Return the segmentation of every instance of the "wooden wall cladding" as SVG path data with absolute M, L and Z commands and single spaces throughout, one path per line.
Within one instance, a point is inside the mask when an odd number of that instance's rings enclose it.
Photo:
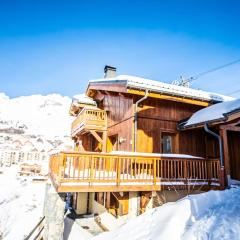
M 190 117 L 193 113 L 202 107 L 182 103 L 156 99 L 150 99 L 145 100 L 143 105 L 140 104 L 138 116 L 138 135 L 137 150 L 141 152 L 151 152 L 160 153 L 162 152 L 161 145 L 161 135 L 164 133 L 168 133 L 172 135 L 173 143 L 173 153 L 181 153 L 195 155 L 200 154 L 201 157 L 204 153 L 197 149 L 201 149 L 201 139 L 198 144 L 197 139 L 200 137 L 191 133 L 191 137 L 188 138 L 188 134 L 183 133 L 183 135 L 181 138 L 182 132 L 177 131 L 177 126 L 180 120 Z M 183 147 L 182 141 L 186 144 Z
M 133 114 L 133 99 L 122 95 L 114 94 L 110 94 L 112 95 L 105 95 L 103 102 L 103 107 L 108 113 L 108 127 L 114 126 L 115 124 L 119 124 L 121 121 L 126 119 L 132 116 Z
M 178 102 L 157 99 L 149 98 L 139 105 L 138 112 L 138 132 L 137 151 L 142 152 L 149 152 L 160 153 L 162 152 L 161 139 L 161 135 L 165 133 L 173 134 L 173 152 L 176 153 L 187 154 L 204 157 L 208 156 L 211 157 L 216 157 L 218 154 L 216 148 L 217 145 L 215 140 L 207 136 L 204 130 L 196 130 L 178 131 L 177 128 L 179 121 L 190 117 L 195 112 L 202 108 L 201 106 L 192 105 Z M 134 104 L 140 98 L 133 95 L 126 95 L 107 92 L 109 93 L 103 93 L 104 97 L 100 106 L 107 111 L 108 117 L 108 137 L 116 135 L 123 140 L 118 146 L 118 150 L 123 151 L 133 151 L 134 116 Z M 108 147 L 108 152 L 112 148 Z
M 127 97 L 121 94 L 106 94 L 103 101 L 103 109 L 107 110 L 108 120 L 108 136 L 110 136 L 117 135 L 118 139 L 123 141 L 118 143 L 118 150 L 121 151 L 132 151 L 132 138 L 133 116 L 133 99 L 129 97 Z
M 230 173 L 232 178 L 240 181 L 240 133 L 238 132 L 228 131 L 228 136 L 227 134 L 228 140 L 229 151 L 230 163 Z

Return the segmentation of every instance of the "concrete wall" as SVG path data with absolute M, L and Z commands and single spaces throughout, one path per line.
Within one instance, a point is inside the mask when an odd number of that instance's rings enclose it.
M 139 207 L 139 197 L 138 192 L 129 192 L 129 211 L 128 216 L 129 218 L 133 218 L 137 216 L 138 215 Z
M 45 221 L 44 232 L 43 237 L 44 235 L 44 240 L 63 240 L 64 222 L 64 214 L 65 206 L 64 195 L 61 195 L 57 193 L 50 181 L 46 185 L 45 199 L 44 204 L 44 208 L 43 213 L 45 217 Z
M 86 214 L 87 212 L 87 208 L 88 202 L 87 204 L 88 198 L 88 193 L 78 193 L 77 196 L 77 208 L 75 209 L 77 214 Z

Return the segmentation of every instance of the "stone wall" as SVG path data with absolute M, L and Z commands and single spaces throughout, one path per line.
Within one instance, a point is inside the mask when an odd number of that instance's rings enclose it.
M 46 185 L 45 199 L 44 204 L 44 208 L 43 213 L 45 217 L 44 236 L 44 240 L 63 240 L 64 222 L 65 199 L 65 194 L 58 194 L 50 181 Z

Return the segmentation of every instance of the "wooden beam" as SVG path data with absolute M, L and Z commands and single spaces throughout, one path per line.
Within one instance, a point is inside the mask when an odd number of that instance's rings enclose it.
M 103 152 L 107 152 L 107 131 L 105 131 L 103 132 L 102 141 L 103 139 L 102 146 L 102 150 Z
M 106 201 L 105 205 L 108 210 L 110 207 L 110 192 L 106 192 L 105 195 L 106 193 Z
M 225 126 L 221 126 L 220 129 L 228 130 L 231 131 L 235 131 L 240 132 L 240 127 L 238 127 L 231 125 L 223 125 Z
M 117 83 L 110 83 L 106 82 L 104 83 L 90 83 L 86 92 L 87 96 L 92 97 L 96 94 L 96 92 L 100 90 L 114 92 L 126 92 L 126 85 L 125 83 L 121 84 Z
M 228 116 L 228 121 L 232 121 L 236 119 L 239 119 L 240 117 L 240 112 L 236 112 Z
M 97 132 L 93 130 L 90 130 L 90 132 L 96 139 L 96 140 L 102 144 L 103 144 L 103 139 L 99 136 Z
M 185 103 L 201 106 L 205 106 L 205 107 L 210 105 L 210 103 L 205 101 L 198 100 L 192 99 L 181 97 L 166 95 L 168 94 L 156 93 L 150 92 L 148 96 L 154 98 L 166 100 L 175 101 Z M 127 92 L 130 94 L 138 95 L 143 96 L 145 95 L 145 91 L 138 90 L 132 89 L 127 89 Z
M 144 185 L 138 186 L 109 186 L 91 186 L 63 185 L 57 185 L 55 184 L 56 191 L 61 192 L 127 192 L 134 191 L 132 192 L 145 191 L 157 191 L 168 190 L 170 189 L 175 191 L 179 189 L 180 190 L 186 190 L 186 185 L 173 185 L 172 182 L 169 182 L 169 185 L 161 185 L 159 184 L 155 186 Z M 203 190 L 209 191 L 209 186 L 204 184 L 202 186 L 201 184 L 197 185 L 197 186 L 193 184 L 194 185 L 188 185 L 189 189 L 195 189 L 193 190 L 201 189 L 201 191 L 205 191 Z M 215 186 L 213 185 L 212 184 L 211 189 L 219 189 L 219 186 Z
M 224 159 L 225 171 L 227 175 L 230 175 L 230 165 L 229 152 L 228 145 L 227 130 L 225 129 L 220 129 L 220 134 L 223 144 L 223 149 Z

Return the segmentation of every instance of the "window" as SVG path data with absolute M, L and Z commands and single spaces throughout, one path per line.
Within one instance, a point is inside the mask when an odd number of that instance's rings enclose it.
M 162 153 L 170 153 L 174 152 L 172 150 L 172 135 L 167 134 L 163 134 L 162 137 Z

